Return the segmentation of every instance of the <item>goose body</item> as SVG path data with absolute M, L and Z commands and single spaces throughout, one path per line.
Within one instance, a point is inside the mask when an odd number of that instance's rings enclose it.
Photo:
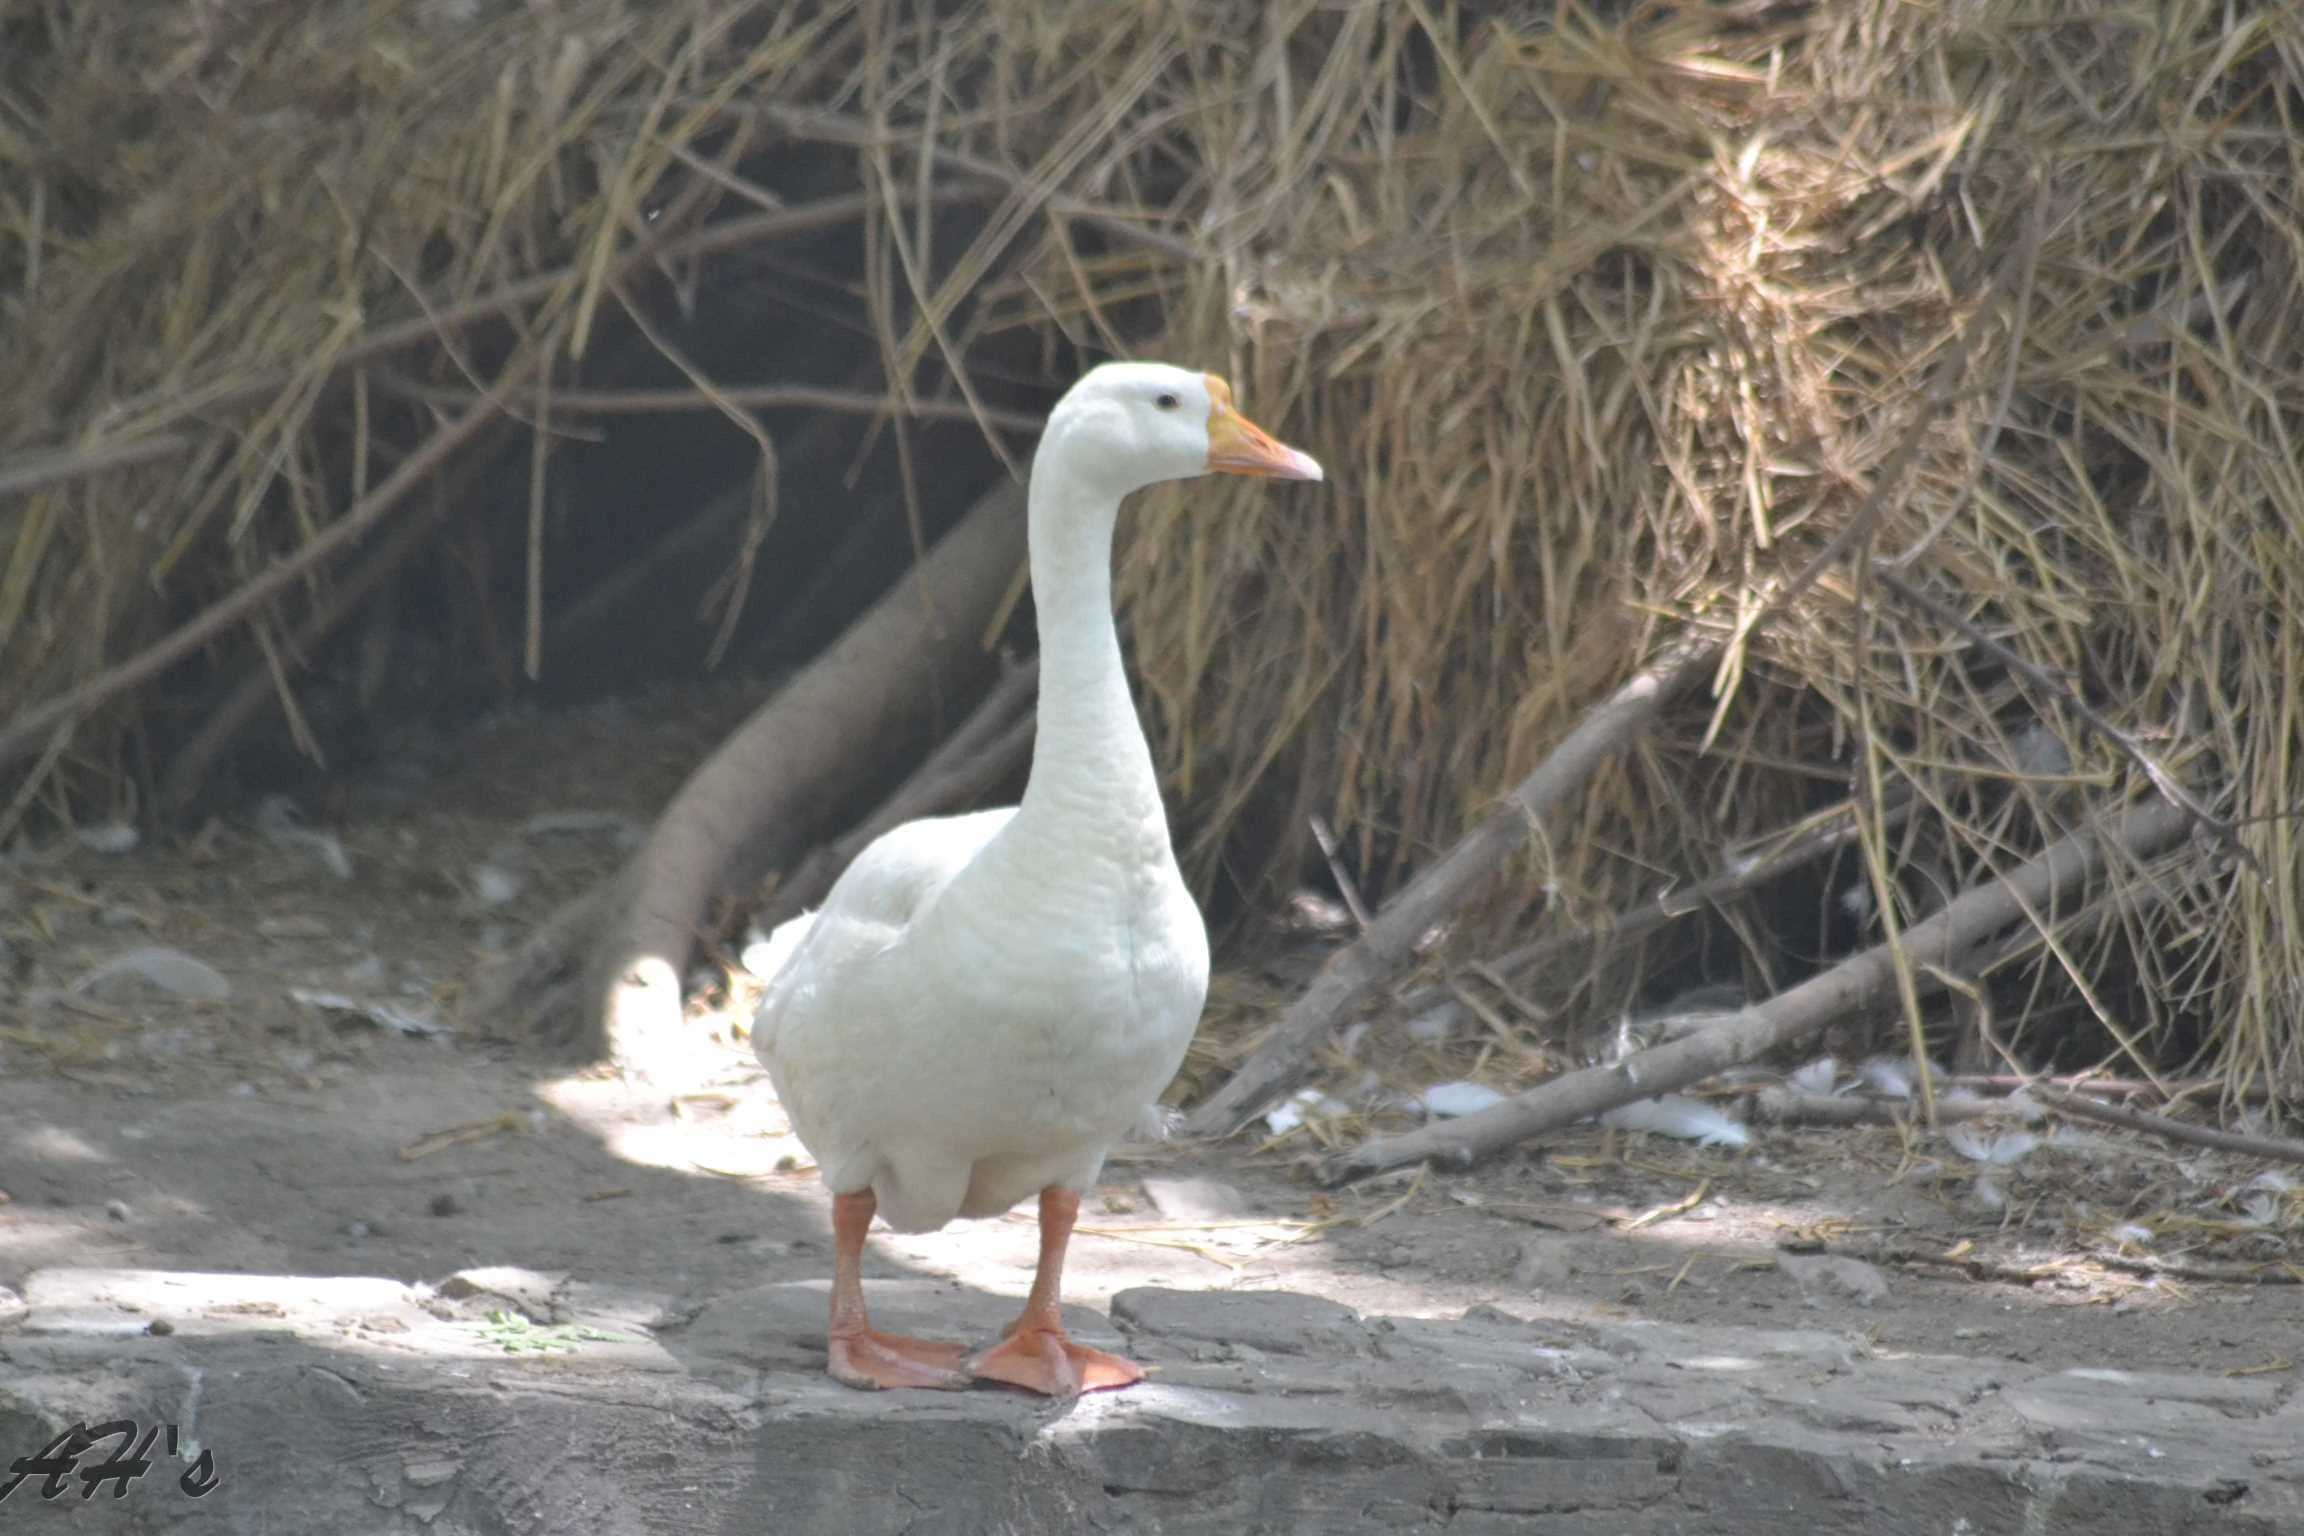
M 1168 849 L 1164 823 L 1132 854 L 1044 861 L 1016 807 L 907 823 L 867 848 L 816 914 L 786 927 L 806 925 L 762 1009 L 775 1015 L 773 1040 L 755 1036 L 791 1122 L 833 1190 L 871 1189 L 881 1218 L 898 1232 L 934 1231 L 955 1218 L 996 1216 L 1053 1184 L 1081 1189 L 1093 1184 L 1109 1147 L 1139 1125 L 1179 1067 L 1204 1003 L 1208 969 L 1206 929 Z
M 1093 1185 L 1110 1147 L 1146 1121 L 1181 1063 L 1205 1001 L 1209 961 L 1205 924 L 1176 864 L 1151 758 L 1128 690 L 1111 608 L 1111 543 L 1121 498 L 1148 484 L 1221 470 L 1317 480 L 1320 467 L 1237 416 L 1222 380 L 1163 365 L 1129 362 L 1092 370 L 1056 406 L 1033 465 L 1027 517 L 1042 661 L 1034 762 L 1020 806 L 906 823 L 873 842 L 845 871 L 820 910 L 779 927 L 764 947 L 769 976 L 753 1037 L 793 1126 L 835 1197 L 836 1259 L 830 1369 L 851 1384 L 951 1386 L 986 1377 L 1058 1394 L 1137 1380 L 1135 1366 L 1065 1340 L 1056 1317 L 1056 1286 L 1079 1192 Z M 1002 1342 L 968 1360 L 955 1348 L 871 1332 L 854 1270 L 873 1213 L 900 1231 L 933 1231 L 956 1217 L 995 1216 L 1035 1193 L 1041 1197 L 1042 1266 L 1024 1317 Z

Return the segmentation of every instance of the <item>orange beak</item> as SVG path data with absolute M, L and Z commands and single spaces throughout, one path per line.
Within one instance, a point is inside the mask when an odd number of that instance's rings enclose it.
M 1234 409 L 1228 382 L 1214 375 L 1205 375 L 1211 406 L 1206 430 L 1210 446 L 1207 467 L 1210 471 L 1319 482 L 1324 478 L 1320 464 L 1309 455 L 1280 443 Z

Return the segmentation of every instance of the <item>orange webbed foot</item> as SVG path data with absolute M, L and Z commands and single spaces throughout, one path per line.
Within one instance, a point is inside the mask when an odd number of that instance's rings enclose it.
M 1074 1342 L 1058 1328 L 1012 1328 L 1001 1341 L 978 1353 L 967 1365 L 977 1379 L 1001 1382 L 1054 1398 L 1129 1386 L 1144 1379 L 1145 1371 L 1130 1360 Z
M 848 1386 L 869 1389 L 917 1388 L 955 1390 L 969 1386 L 972 1379 L 966 1367 L 966 1352 L 961 1346 L 868 1330 L 829 1338 L 828 1373 Z

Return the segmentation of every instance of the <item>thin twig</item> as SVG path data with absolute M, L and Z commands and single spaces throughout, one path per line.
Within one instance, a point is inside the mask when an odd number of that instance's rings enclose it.
M 2230 1094 L 2241 1102 L 2264 1103 L 2270 1099 L 2270 1089 L 2260 1081 L 2244 1085 L 2235 1091 L 2219 1079 L 2201 1078 L 2156 1083 L 2141 1079 L 2107 1077 L 2086 1073 L 2047 1077 L 2014 1073 L 1969 1074 L 1956 1072 L 1944 1080 L 1951 1086 L 1978 1091 L 2015 1092 L 2044 1084 L 2055 1088 L 2125 1097 L 2166 1095 L 2170 1104 L 2202 1096 Z
M 36 450 L 0 463 L 0 498 L 23 493 L 56 483 L 82 478 L 115 469 L 133 467 L 188 453 L 197 448 L 200 439 L 187 433 L 162 433 L 81 447 Z
M 1371 923 L 1370 913 L 1349 871 L 1342 862 L 1338 841 L 1325 817 L 1315 814 L 1308 818 L 1309 828 L 1326 861 L 1339 894 L 1357 929 L 1364 933 Z
M 2263 874 L 2262 865 L 2238 836 L 2234 824 L 2214 814 L 2198 801 L 2156 756 L 2079 694 L 2070 684 L 1989 634 L 1984 628 L 1893 571 L 1876 565 L 1871 575 L 1899 597 L 1956 632 L 2067 706 L 2080 720 L 2138 767 L 2162 796 L 2192 815 L 2201 827 L 2236 856 L 2252 873 Z
M 1916 1120 L 1915 1107 L 1909 1100 L 1865 1096 L 1812 1094 L 1781 1086 L 1770 1086 L 1755 1096 L 1753 1117 L 1765 1123 L 1794 1126 L 1906 1125 Z M 2025 1117 L 2024 1105 L 2010 1099 L 1937 1098 L 1934 1117 L 1939 1124 L 1975 1120 L 2015 1120 Z
M 944 145 L 922 142 L 915 136 L 886 138 L 861 119 L 837 112 L 764 104 L 741 109 L 794 137 L 864 148 L 886 146 L 922 152 L 945 171 L 1017 194 L 1030 195 L 1036 190 L 1030 177 L 1015 169 Z M 1165 232 L 1144 221 L 1156 216 L 1149 212 L 1139 215 L 1052 192 L 1040 198 L 1041 205 L 1053 215 L 1090 225 L 1120 240 L 1185 263 L 1198 260 L 1200 253 L 1188 240 Z
M 51 730 L 81 716 L 108 699 L 157 676 L 353 545 L 453 455 L 502 414 L 507 399 L 542 362 L 542 352 L 533 350 L 505 370 L 492 389 L 459 418 L 434 433 L 369 494 L 313 538 L 145 650 L 50 701 L 21 711 L 0 733 L 0 767 L 38 750 Z
M 879 204 L 876 198 L 860 193 L 829 197 L 797 207 L 722 221 L 673 238 L 636 242 L 612 260 L 608 272 L 620 278 L 655 260 L 709 255 L 835 227 L 867 215 Z M 581 271 L 573 262 L 459 302 L 435 305 L 429 312 L 378 327 L 352 340 L 326 361 L 326 375 L 331 378 L 378 357 L 501 317 L 524 305 L 557 297 Z M 82 456 L 67 450 L 41 450 L 0 464 L 0 495 L 130 463 L 140 463 L 187 451 L 185 433 L 152 431 Z M 157 406 L 159 425 L 250 404 L 308 377 L 304 370 L 280 368 L 207 390 L 122 403 L 106 415 L 129 418 Z M 929 199 L 936 205 L 981 200 L 981 189 L 939 186 Z
M 753 440 L 759 457 L 743 536 L 721 589 L 727 594 L 716 631 L 707 648 L 704 667 L 714 671 L 725 655 L 750 594 L 757 555 L 780 511 L 781 456 L 773 436 L 758 420 L 724 396 L 717 383 L 658 326 L 625 282 L 612 277 L 606 285 L 634 326 L 664 360 L 672 364 L 716 412 Z
M 1967 1254 L 1955 1254 L 1901 1245 L 1835 1243 L 1828 1246 L 1828 1252 L 1884 1265 L 1953 1270 L 1970 1279 L 2028 1286 L 2072 1278 L 2076 1268 L 2089 1266 L 2119 1273 L 2203 1283 L 2243 1285 L 2304 1285 L 2304 1274 L 2274 1265 L 2223 1264 L 2096 1253 L 2074 1255 L 2069 1261 L 2018 1265 Z
M 2042 1105 L 2058 1113 L 2188 1144 L 2252 1157 L 2304 1164 L 2304 1142 L 2282 1138 L 2250 1135 L 2190 1124 L 2167 1116 L 2104 1104 L 2081 1095 L 2036 1084 L 2030 1092 Z
M 1773 836 L 1774 846 L 1764 854 L 1739 860 L 1713 876 L 1662 894 L 1648 904 L 1581 928 L 1524 944 L 1490 960 L 1465 967 L 1471 973 L 1515 983 L 1559 957 L 1588 947 L 1603 953 L 1683 917 L 1705 911 L 1847 845 L 1861 835 L 1853 802 L 1844 802 Z M 1457 1020 L 1447 1010 L 1462 1008 L 1459 976 L 1405 993 L 1400 999 L 1399 1012 L 1410 1018 L 1445 1018 L 1450 1029 Z M 1883 810 L 1884 825 L 1892 828 L 1909 817 L 1914 802 L 1904 794 Z
M 880 394 L 796 385 L 730 385 L 717 385 L 709 392 L 696 389 L 556 389 L 551 402 L 555 414 L 572 416 L 665 413 L 716 410 L 731 406 L 754 410 L 810 409 L 935 420 L 976 421 L 1023 434 L 1038 434 L 1045 425 L 1044 418 L 1031 413 L 996 409 L 972 410 L 965 401 L 938 399 L 900 399 Z M 380 369 L 376 381 L 398 396 L 434 406 L 459 406 L 475 398 L 470 390 L 424 383 Z

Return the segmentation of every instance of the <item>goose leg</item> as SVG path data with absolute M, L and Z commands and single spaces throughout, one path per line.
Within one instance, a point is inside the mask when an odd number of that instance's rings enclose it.
M 876 1197 L 869 1191 L 835 1195 L 833 1203 L 835 1262 L 828 1328 L 829 1374 L 846 1385 L 862 1388 L 962 1388 L 971 1380 L 962 1367 L 965 1352 L 960 1346 L 877 1332 L 870 1327 L 861 1281 L 861 1258 L 867 1232 L 876 1209 Z
M 1004 1331 L 1003 1340 L 978 1353 L 967 1366 L 977 1378 L 1007 1383 L 1050 1396 L 1068 1397 L 1084 1392 L 1127 1386 L 1144 1379 L 1144 1370 L 1131 1361 L 1075 1342 L 1064 1332 L 1060 1312 L 1061 1277 L 1069 1238 L 1078 1216 L 1079 1194 L 1052 1186 L 1041 1193 L 1039 1211 L 1040 1251 L 1034 1283 L 1021 1316 Z

